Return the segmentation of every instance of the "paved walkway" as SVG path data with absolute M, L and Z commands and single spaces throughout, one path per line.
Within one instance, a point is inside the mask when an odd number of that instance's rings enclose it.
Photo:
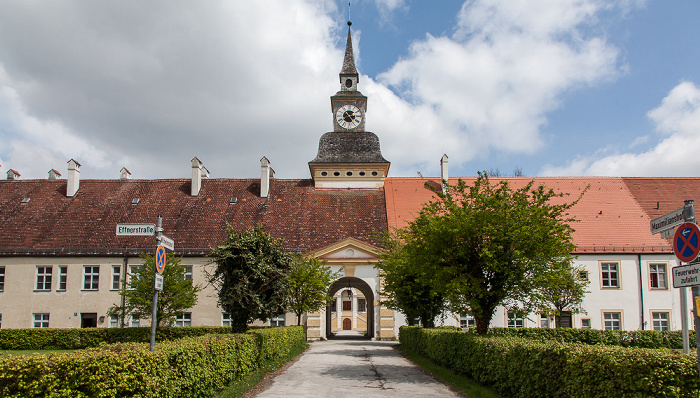
M 364 340 L 330 340 L 311 343 L 310 348 L 293 364 L 283 373 L 276 377 L 269 388 L 257 395 L 258 398 L 277 397 L 335 397 L 461 397 L 431 377 L 407 360 L 393 347 L 397 342 L 384 342 Z

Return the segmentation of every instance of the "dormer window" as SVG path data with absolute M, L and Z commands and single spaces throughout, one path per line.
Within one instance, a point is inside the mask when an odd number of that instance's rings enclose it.
M 131 203 L 132 205 L 136 205 L 139 204 L 140 200 L 140 198 L 133 198 Z
M 30 200 L 30 198 L 23 198 L 21 202 L 21 204 L 27 204 Z

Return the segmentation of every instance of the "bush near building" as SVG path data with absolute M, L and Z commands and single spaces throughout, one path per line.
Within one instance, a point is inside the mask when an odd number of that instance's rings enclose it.
M 150 352 L 147 343 L 121 343 L 69 353 L 10 357 L 0 360 L 0 396 L 13 397 L 209 397 L 270 359 L 282 358 L 300 345 L 305 344 L 303 327 L 283 327 L 254 330 L 245 334 L 212 334 L 204 336 L 184 338 L 159 344 L 155 352 Z
M 466 375 L 508 397 L 608 397 L 625 396 L 654 397 L 697 397 L 699 385 L 696 357 L 671 350 L 554 342 L 541 342 L 515 337 L 488 336 L 484 337 L 451 329 L 426 329 L 419 327 L 401 327 L 400 342 L 408 348 L 457 373 Z

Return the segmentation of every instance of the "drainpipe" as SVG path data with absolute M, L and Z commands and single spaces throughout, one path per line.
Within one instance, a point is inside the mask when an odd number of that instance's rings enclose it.
M 641 330 L 645 330 L 644 311 L 643 281 L 642 278 L 643 273 L 642 272 L 642 264 L 641 253 L 637 253 L 638 261 L 638 268 L 639 286 L 640 308 L 640 314 Z
M 124 283 L 126 282 L 128 269 L 128 249 L 129 248 L 125 247 L 124 254 L 123 265 L 123 269 L 122 274 Z M 120 327 L 122 328 L 126 327 L 125 310 L 125 296 L 120 294 L 121 298 L 121 304 L 122 310 Z M 120 282 L 120 286 L 125 287 Z

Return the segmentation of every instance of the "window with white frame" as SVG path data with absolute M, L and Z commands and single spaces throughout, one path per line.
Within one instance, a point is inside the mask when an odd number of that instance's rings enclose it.
M 111 290 L 118 290 L 120 289 L 121 281 L 121 266 L 117 265 L 113 265 L 112 268 L 112 283 Z
M 601 282 L 603 288 L 620 288 L 619 277 L 619 263 L 615 262 L 605 262 L 601 264 Z
M 365 312 L 367 311 L 366 306 L 366 299 L 362 299 L 358 298 L 357 300 L 358 308 L 358 312 Z
M 36 271 L 37 269 L 36 278 L 36 290 L 47 291 L 51 290 L 52 276 L 52 266 L 37 266 Z
M 540 314 L 540 328 L 550 328 L 550 323 L 549 316 L 544 314 Z
M 59 282 L 58 289 L 56 290 L 63 291 L 67 290 L 67 273 L 68 267 L 66 266 L 59 266 Z
M 462 313 L 464 314 L 460 314 L 460 320 L 459 318 L 461 328 L 471 327 L 475 327 L 476 325 L 475 317 L 469 313 Z
M 183 278 L 185 280 L 192 280 L 193 278 L 193 266 L 191 265 L 186 265 L 185 268 Z
M 667 289 L 667 282 L 666 263 L 649 263 L 649 269 L 650 287 L 653 289 Z
M 524 327 L 524 320 L 522 316 L 518 316 L 515 311 L 508 311 L 507 316 L 507 327 Z
M 84 271 L 83 275 L 84 277 L 84 281 L 83 290 L 99 290 L 99 266 L 84 266 Z
M 4 291 L 5 273 L 5 267 L 3 266 L 1 267 L 0 268 L 0 292 L 2 292 Z
M 130 290 L 134 290 L 134 287 L 131 286 L 131 284 L 134 279 L 134 278 L 138 278 L 137 273 L 140 269 L 141 265 L 130 265 L 129 267 L 129 271 L 126 277 L 127 289 Z
M 591 322 L 590 318 L 582 318 L 581 321 L 581 328 L 591 329 Z
M 285 314 L 281 314 L 273 317 L 270 320 L 270 326 L 285 326 Z
M 652 316 L 653 330 L 662 331 L 670 331 L 670 325 L 669 320 L 670 316 L 669 312 L 652 312 Z
M 33 328 L 48 328 L 49 326 L 49 313 L 34 313 L 33 316 L 34 321 L 33 322 Z
M 603 314 L 604 326 L 604 330 L 621 330 L 621 312 L 604 312 Z
M 118 328 L 119 326 L 119 319 L 118 315 L 110 315 L 109 324 L 109 328 Z
M 191 326 L 191 313 L 183 313 L 183 314 L 176 316 L 175 322 L 175 326 L 178 327 L 182 327 Z
M 228 327 L 232 326 L 232 321 L 231 314 L 229 313 L 222 313 L 222 326 Z
M 580 281 L 581 280 L 588 280 L 588 271 L 582 270 L 578 273 Z
M 140 327 L 140 317 L 137 315 L 133 315 L 131 316 L 130 327 Z

